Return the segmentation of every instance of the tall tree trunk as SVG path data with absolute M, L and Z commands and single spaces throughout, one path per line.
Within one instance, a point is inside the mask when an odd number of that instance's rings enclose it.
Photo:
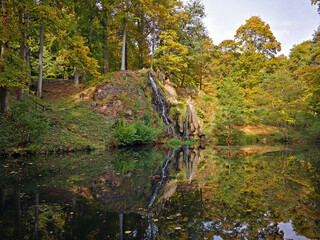
M 81 79 L 82 77 L 81 81 L 82 79 L 82 83 L 85 83 L 86 81 L 86 70 L 83 70 L 82 75 Z
M 41 26 L 40 38 L 40 42 L 39 59 L 39 72 L 38 81 L 37 96 L 40 97 L 42 96 L 42 92 L 43 78 L 43 54 L 44 36 L 44 30 L 45 26 L 44 22 Z
M 144 40 L 144 36 L 145 18 L 144 13 L 142 10 L 139 15 L 141 16 L 139 16 L 141 20 L 138 21 L 138 32 L 139 36 L 137 37 L 138 49 L 139 54 L 138 61 L 138 65 L 141 70 L 144 66 L 143 56 L 144 44 L 143 46 Z
M 0 112 L 3 113 L 7 113 L 9 110 L 8 93 L 7 86 L 4 86 L 0 87 Z M 3 43 L 1 47 L 1 58 L 0 56 L 1 61 L 6 61 L 5 56 L 6 47 L 6 43 Z
M 27 31 L 23 28 L 25 28 L 24 17 L 22 11 L 20 11 L 19 14 L 19 22 L 21 29 L 21 34 L 20 51 L 20 57 L 23 62 L 27 61 L 26 60 L 26 35 L 25 31 Z M 24 92 L 24 91 L 23 87 L 20 87 L 17 91 L 17 100 L 22 100 Z M 23 74 L 22 79 L 22 84 L 26 83 L 25 82 L 25 74 Z M 23 68 L 24 72 L 25 70 L 25 65 Z
M 28 72 L 28 78 L 30 84 L 31 81 L 31 65 L 30 50 L 29 45 L 30 44 L 26 43 L 26 57 L 27 67 L 29 71 Z
M 124 18 L 123 21 L 123 39 L 122 50 L 121 71 L 125 71 L 126 70 L 125 66 L 126 54 L 126 33 L 127 35 L 126 30 L 127 30 L 126 27 L 126 18 Z
M 108 10 L 103 5 L 102 12 L 102 17 L 100 21 L 103 27 L 103 40 L 104 44 L 103 51 L 103 57 L 104 61 L 103 68 L 103 73 L 105 74 L 109 72 L 110 72 L 109 62 L 108 47 Z M 89 44 L 91 44 L 90 38 L 89 40 Z
M 74 73 L 74 84 L 76 87 L 79 83 L 79 70 L 78 72 L 77 64 L 75 64 Z
M 27 41 L 27 36 L 24 37 L 26 37 L 25 46 L 26 50 L 25 48 L 25 54 L 26 54 L 25 58 L 26 62 L 26 66 L 28 70 L 28 74 L 27 81 L 28 79 L 30 84 L 31 82 L 31 67 L 30 50 L 29 45 Z M 30 13 L 29 10 L 25 16 L 25 25 L 27 29 L 28 27 L 30 17 Z
M 7 113 L 9 110 L 8 93 L 7 87 L 5 86 L 1 87 L 0 88 L 0 111 L 3 113 Z

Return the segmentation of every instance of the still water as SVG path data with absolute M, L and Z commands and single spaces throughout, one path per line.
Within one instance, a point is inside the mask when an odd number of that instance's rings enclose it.
M 194 146 L 171 150 L 152 148 L 126 149 L 104 153 L 58 155 L 13 159 L 2 159 L 0 167 L 0 239 L 182 239 L 320 239 L 320 153 L 318 148 L 308 146 L 307 150 L 302 146 L 283 146 L 271 147 L 267 146 L 235 147 L 205 147 Z

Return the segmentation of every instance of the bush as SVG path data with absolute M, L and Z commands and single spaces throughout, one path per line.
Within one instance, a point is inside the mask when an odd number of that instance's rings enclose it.
M 131 124 L 127 122 L 128 121 L 122 119 L 117 123 L 114 134 L 114 138 L 119 145 L 122 146 L 131 145 L 135 142 L 136 134 L 136 129 L 134 124 Z
M 21 145 L 25 145 L 36 142 L 44 136 L 47 132 L 49 128 L 49 124 L 48 123 L 42 114 L 37 112 L 30 109 L 30 103 L 26 100 L 21 101 L 17 101 L 13 107 L 11 112 L 12 120 L 12 127 L 16 134 L 17 140 Z
M 137 121 L 134 125 L 136 129 L 136 136 L 135 142 L 138 144 L 143 144 L 156 141 L 155 140 L 155 131 L 152 126 L 147 125 L 143 122 Z
M 156 141 L 155 140 L 156 135 L 155 131 L 152 126 L 145 124 L 144 122 L 138 121 L 135 123 L 128 123 L 126 120 L 122 119 L 117 123 L 113 137 L 116 143 L 121 146 L 125 146 L 143 144 L 144 144 Z

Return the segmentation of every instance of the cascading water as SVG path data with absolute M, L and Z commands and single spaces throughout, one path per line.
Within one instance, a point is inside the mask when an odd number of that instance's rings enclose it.
M 167 114 L 165 103 L 165 97 L 160 95 L 158 88 L 153 78 L 153 77 L 149 71 L 148 77 L 151 84 L 153 90 L 156 96 L 158 104 L 160 104 L 161 110 L 161 115 L 163 119 L 167 126 L 167 130 L 169 134 L 170 133 L 174 135 L 174 130 L 172 126 L 169 121 Z
M 185 128 L 184 131 L 184 136 L 183 136 L 185 140 L 190 140 L 189 125 L 190 111 L 190 107 L 188 104 L 186 114 Z

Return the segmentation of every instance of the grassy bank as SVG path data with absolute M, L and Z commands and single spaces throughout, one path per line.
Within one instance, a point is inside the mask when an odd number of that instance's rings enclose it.
M 84 151 L 95 149 L 104 150 L 110 146 L 120 144 L 114 133 L 118 129 L 120 119 L 128 122 L 128 126 L 137 126 L 135 136 L 139 137 L 138 141 L 144 141 L 146 131 L 153 134 L 148 140 L 155 141 L 163 132 L 164 125 L 152 108 L 150 95 L 152 91 L 148 86 L 145 73 L 138 74 L 130 72 L 123 74 L 116 73 L 107 75 L 94 84 L 82 85 L 77 88 L 71 83 L 55 82 L 44 87 L 44 97 L 35 101 L 45 106 L 45 111 L 34 103 L 34 96 L 25 94 L 24 101 L 13 101 L 10 113 L 6 116 L 0 116 L 0 154 L 11 155 L 18 155 L 61 152 Z
M 95 149 L 104 149 L 107 145 L 113 123 L 112 119 L 108 120 L 88 107 L 86 103 L 72 101 L 69 99 L 63 99 L 52 102 L 47 111 L 43 112 L 35 107 L 30 97 L 26 96 L 23 101 L 15 103 L 9 116 L 1 117 L 0 141 L 1 153 L 10 155 L 19 154 L 23 155 L 26 154 L 80 151 Z

